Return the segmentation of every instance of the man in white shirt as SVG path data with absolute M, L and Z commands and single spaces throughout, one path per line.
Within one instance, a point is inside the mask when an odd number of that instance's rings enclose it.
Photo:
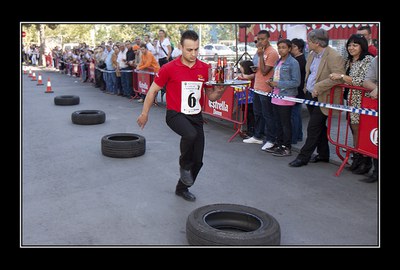
M 120 51 L 117 57 L 117 61 L 119 68 L 121 72 L 121 82 L 123 94 L 124 97 L 128 97 L 129 98 L 131 94 L 131 92 L 129 88 L 129 80 L 132 80 L 132 73 L 127 71 L 131 70 L 129 66 L 128 66 L 126 54 L 127 54 L 128 50 L 123 42 L 121 42 L 119 47 Z
M 148 35 L 144 35 L 144 43 L 146 44 L 147 50 L 151 52 L 154 56 L 156 52 L 156 51 L 150 40 L 150 36 Z
M 178 47 L 175 47 L 171 55 L 172 58 L 174 59 L 182 55 L 181 46 L 181 45 L 182 44 L 178 43 Z
M 164 30 L 160 29 L 159 32 L 159 39 L 157 45 L 159 56 L 158 60 L 159 62 L 160 67 L 167 63 L 172 51 L 171 45 L 170 41 L 168 37 L 166 37 L 166 34 Z

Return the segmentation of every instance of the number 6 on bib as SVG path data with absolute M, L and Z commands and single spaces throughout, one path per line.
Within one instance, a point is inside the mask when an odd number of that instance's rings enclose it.
M 182 81 L 181 86 L 181 112 L 185 114 L 196 114 L 200 113 L 201 109 L 200 102 L 201 94 L 202 82 L 190 81 Z

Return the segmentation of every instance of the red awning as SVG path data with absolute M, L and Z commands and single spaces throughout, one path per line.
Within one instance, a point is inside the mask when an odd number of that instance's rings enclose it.
M 338 39 L 348 39 L 350 35 L 356 33 L 359 26 L 363 26 L 368 25 L 371 27 L 372 35 L 373 40 L 378 38 L 378 24 L 314 24 L 310 23 L 312 24 L 307 24 L 307 32 L 313 29 L 322 28 L 326 29 L 328 32 L 331 40 Z M 251 24 L 251 26 L 247 28 L 239 28 L 239 41 L 244 43 L 245 39 L 245 31 L 246 29 L 248 34 L 247 38 L 247 42 L 253 42 L 255 37 L 260 30 L 266 30 L 270 32 L 270 41 L 276 41 L 282 38 L 286 38 L 286 29 L 289 24 L 278 24 Z

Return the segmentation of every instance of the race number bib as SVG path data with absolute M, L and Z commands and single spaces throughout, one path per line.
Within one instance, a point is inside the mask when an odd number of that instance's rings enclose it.
M 196 114 L 200 113 L 201 109 L 200 102 L 201 94 L 202 82 L 190 81 L 182 81 L 181 86 L 181 112 L 185 114 Z

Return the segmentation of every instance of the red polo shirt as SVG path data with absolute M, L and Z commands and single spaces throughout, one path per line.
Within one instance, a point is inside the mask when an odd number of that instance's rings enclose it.
M 378 53 L 378 52 L 377 48 L 373 45 L 371 45 L 373 44 L 369 45 L 368 50 L 368 51 L 374 58 Z
M 196 114 L 200 112 L 203 104 L 203 88 L 208 80 L 208 74 L 209 64 L 197 59 L 195 64 L 191 67 L 182 64 L 180 56 L 172 61 L 162 66 L 155 78 L 154 81 L 157 85 L 162 87 L 166 84 L 166 98 L 167 110 L 172 110 L 186 114 Z

